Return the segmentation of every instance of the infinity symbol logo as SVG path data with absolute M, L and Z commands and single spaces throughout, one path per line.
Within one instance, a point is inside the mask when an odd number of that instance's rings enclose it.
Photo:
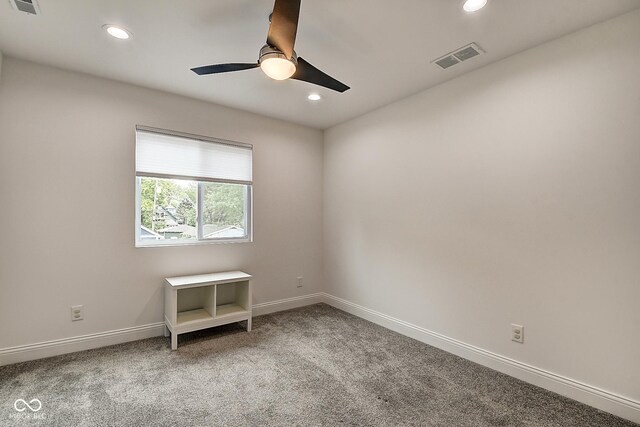
M 19 399 L 14 402 L 14 409 L 19 412 L 23 412 L 24 411 L 28 408 L 33 412 L 37 412 L 37 411 L 41 410 L 42 406 L 41 401 L 37 399 L 32 399 L 28 404 L 25 400 L 21 399 Z

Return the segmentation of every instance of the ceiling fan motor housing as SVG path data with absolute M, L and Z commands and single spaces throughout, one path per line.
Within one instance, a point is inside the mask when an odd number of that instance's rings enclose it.
M 288 58 L 284 53 L 273 47 L 267 44 L 265 44 L 260 51 L 259 58 L 258 62 L 260 63 L 264 60 L 270 58 L 278 58 L 285 59 L 290 61 L 297 66 L 297 55 L 294 50 L 292 58 Z

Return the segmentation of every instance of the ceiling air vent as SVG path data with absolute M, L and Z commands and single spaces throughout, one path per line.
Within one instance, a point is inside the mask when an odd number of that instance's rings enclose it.
M 35 15 L 39 14 L 39 8 L 36 0 L 10 0 L 10 2 L 15 9 L 23 12 Z
M 445 55 L 431 62 L 445 69 L 464 61 L 484 53 L 484 52 L 476 43 L 472 43 L 467 45 Z

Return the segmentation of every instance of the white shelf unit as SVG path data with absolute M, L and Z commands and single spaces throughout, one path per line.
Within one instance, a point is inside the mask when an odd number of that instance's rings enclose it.
M 246 320 L 247 324 L 247 331 L 251 330 L 252 305 L 251 296 L 251 275 L 240 271 L 227 272 L 165 278 L 165 336 L 171 335 L 171 346 L 173 350 L 177 349 L 177 336 L 180 334 Z

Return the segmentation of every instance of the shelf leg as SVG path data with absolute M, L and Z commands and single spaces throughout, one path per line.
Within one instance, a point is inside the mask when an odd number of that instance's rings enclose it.
M 171 333 L 171 348 L 172 350 L 176 350 L 177 348 L 177 339 L 178 335 L 175 333 Z
M 252 327 L 252 319 L 250 316 L 247 320 L 247 332 L 250 332 Z
M 164 330 L 164 335 L 165 337 L 169 337 L 170 336 L 170 332 L 168 328 L 165 323 Z

